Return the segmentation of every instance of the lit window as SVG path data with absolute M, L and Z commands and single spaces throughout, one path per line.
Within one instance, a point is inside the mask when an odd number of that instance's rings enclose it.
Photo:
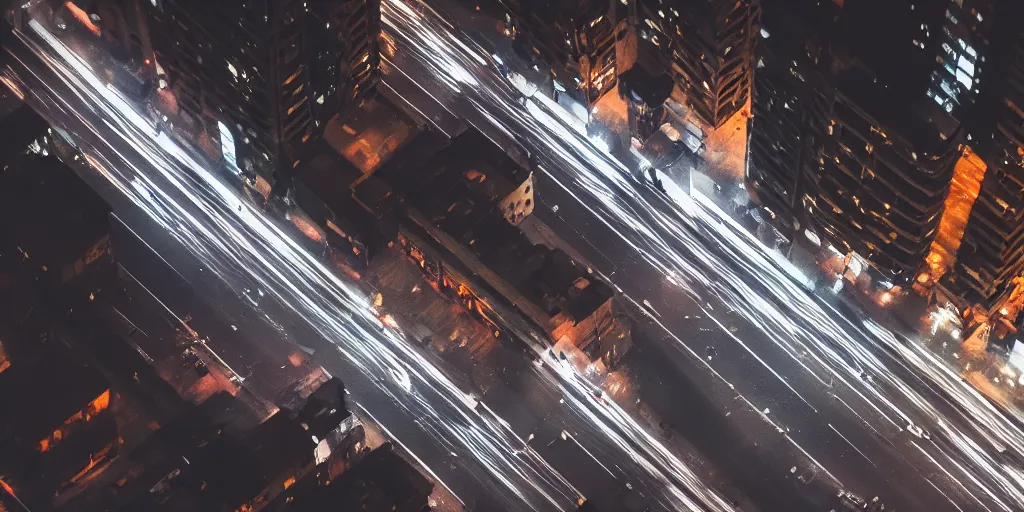
M 233 136 L 227 126 L 222 122 L 218 122 L 218 127 L 220 135 L 221 149 L 222 155 L 228 168 L 229 169 L 237 175 L 239 171 L 237 164 L 235 149 L 235 142 Z
M 961 69 L 957 69 L 956 73 L 956 77 L 959 82 L 969 89 L 973 87 L 973 77 L 969 75 Z
M 969 60 L 966 56 L 961 56 L 958 61 L 958 68 L 964 71 L 964 73 L 973 78 L 975 74 L 975 64 Z

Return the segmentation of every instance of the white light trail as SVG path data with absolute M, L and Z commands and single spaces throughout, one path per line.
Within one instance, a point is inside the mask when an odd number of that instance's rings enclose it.
M 881 445 L 895 447 L 903 457 L 911 458 L 922 477 L 956 504 L 967 503 L 982 510 L 1018 510 L 1024 498 L 1019 466 L 1006 463 L 999 454 L 1010 449 L 1018 462 L 1024 455 L 1024 436 L 1020 411 L 1000 411 L 960 380 L 950 368 L 921 346 L 900 338 L 870 320 L 847 319 L 807 291 L 806 277 L 761 244 L 702 195 L 673 194 L 674 201 L 643 192 L 624 166 L 608 157 L 541 102 L 519 100 L 514 90 L 491 70 L 481 69 L 476 63 L 487 50 L 467 47 L 446 25 L 400 7 L 405 0 L 383 1 L 385 29 L 413 53 L 417 65 L 436 73 L 462 67 L 457 76 L 472 75 L 473 79 L 464 83 L 445 82 L 454 98 L 480 111 L 503 132 L 529 135 L 530 145 L 545 162 L 542 171 L 662 275 L 674 276 L 700 305 L 711 299 L 726 305 L 761 334 L 756 343 L 727 334 L 788 389 L 794 367 L 820 389 L 793 393 L 817 410 L 824 407 L 847 412 L 863 423 Z M 922 447 L 905 431 L 907 425 L 926 426 L 933 438 L 943 441 Z M 790 361 L 781 369 L 757 355 L 773 351 Z M 739 390 L 754 390 L 746 382 L 729 382 Z M 804 397 L 811 392 L 840 406 Z M 648 456 L 657 451 L 657 443 L 642 446 Z M 693 352 L 684 340 L 675 338 L 688 351 Z M 921 450 L 929 457 L 914 456 Z M 715 314 L 702 306 L 709 317 Z
M 28 38 L 22 38 L 76 96 L 77 106 L 50 86 L 49 98 L 60 102 L 49 107 L 75 118 L 92 132 L 92 138 L 100 143 L 89 156 L 93 169 L 205 264 L 257 308 L 259 304 L 248 290 L 264 290 L 327 339 L 335 341 L 339 352 L 369 376 L 392 375 L 394 386 L 380 382 L 380 387 L 442 444 L 476 458 L 518 505 L 535 509 L 564 508 L 581 495 L 577 489 L 513 433 L 507 423 L 484 406 L 485 415 L 471 406 L 465 395 L 447 376 L 391 330 L 383 329 L 361 292 L 338 278 L 292 239 L 287 232 L 221 180 L 200 156 L 179 146 L 168 134 L 157 130 L 138 108 L 96 77 L 84 61 L 36 20 L 31 20 L 28 27 L 47 45 L 41 48 Z M 559 381 L 548 369 L 539 368 L 537 377 L 563 394 L 577 416 L 590 423 L 603 438 L 595 440 L 606 455 L 619 460 L 618 468 L 627 467 L 624 477 L 638 480 L 659 494 L 653 498 L 670 510 L 732 510 L 732 506 L 697 477 L 689 468 L 614 404 L 597 404 L 578 398 L 592 394 L 593 386 L 575 373 Z M 451 83 L 472 84 L 472 79 L 457 68 L 449 68 Z M 137 160 L 108 141 L 120 139 L 142 159 Z M 90 123 L 93 113 L 103 124 Z
M 499 486 L 493 492 L 507 496 L 507 503 L 538 510 L 569 508 L 581 494 L 544 460 L 529 450 L 504 425 L 466 406 L 463 391 L 394 331 L 382 328 L 368 301 L 359 290 L 341 280 L 279 226 L 210 171 L 211 166 L 179 146 L 164 133 L 155 134 L 154 125 L 120 96 L 109 89 L 42 25 L 33 19 L 28 26 L 48 47 L 41 47 L 25 36 L 21 39 L 80 97 L 76 100 L 100 112 L 104 125 L 90 125 L 90 113 L 82 112 L 52 89 L 47 97 L 64 103 L 50 107 L 74 115 L 93 132 L 91 138 L 108 146 L 97 146 L 92 154 L 97 172 L 192 253 L 215 275 L 221 276 L 242 296 L 247 288 L 263 290 L 337 346 L 338 351 L 367 376 L 393 375 L 395 383 L 380 382 L 379 388 L 452 452 L 462 452 L 480 463 Z M 110 140 L 121 140 L 140 156 L 144 168 L 134 166 L 132 155 L 122 153 Z

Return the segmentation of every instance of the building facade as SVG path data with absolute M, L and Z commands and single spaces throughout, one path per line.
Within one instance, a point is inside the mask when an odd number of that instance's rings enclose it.
M 619 34 L 626 30 L 625 9 L 621 3 L 612 2 L 610 10 L 608 4 L 599 0 L 592 0 L 581 4 L 580 15 L 574 22 L 575 54 L 580 63 L 581 85 L 584 99 L 588 105 L 592 105 L 617 86 L 616 42 Z
M 376 36 L 379 30 L 379 4 L 374 0 L 350 0 L 339 2 L 284 0 L 205 2 L 194 0 L 156 0 L 146 11 L 151 29 L 155 57 L 181 110 L 209 132 L 234 140 L 238 168 L 245 172 L 271 174 L 274 183 L 288 183 L 302 161 L 304 145 L 312 138 L 319 136 L 327 121 L 344 103 L 360 99 L 372 92 L 379 63 Z
M 316 62 L 321 64 L 311 66 L 311 76 L 314 124 L 319 128 L 345 105 L 354 101 L 361 101 L 375 94 L 380 71 L 380 51 L 378 38 L 380 31 L 380 0 L 333 1 L 329 0 L 308 0 L 305 4 L 316 30 L 311 31 L 311 43 Z
M 639 51 L 653 53 L 673 78 L 703 123 L 712 128 L 720 127 L 729 118 L 741 110 L 748 100 L 753 77 L 752 58 L 760 13 L 759 0 L 636 0 L 635 8 L 636 24 L 641 39 Z
M 953 268 L 944 281 L 945 287 L 967 305 L 978 304 L 996 308 L 1011 296 L 1019 278 L 1024 272 L 1024 154 L 1024 32 L 1015 21 L 1023 14 L 1024 6 L 1012 5 L 987 6 L 983 11 L 978 5 L 968 10 L 966 1 L 960 19 L 975 25 L 989 19 L 997 19 L 978 39 L 985 40 L 987 52 L 981 53 L 977 61 L 984 64 L 984 81 L 976 87 L 976 114 L 972 117 L 973 146 L 988 167 L 969 217 Z
M 803 210 L 803 198 L 810 162 L 813 137 L 811 118 L 816 89 L 826 86 L 819 66 L 822 55 L 822 35 L 814 28 L 822 25 L 832 15 L 829 4 L 794 9 L 765 8 L 755 58 L 755 74 L 752 93 L 752 125 L 748 131 L 748 163 L 745 176 L 758 203 L 767 210 L 775 225 L 785 235 L 792 238 L 800 228 L 799 219 Z
M 563 85 L 566 90 L 574 92 L 589 106 L 617 85 L 616 56 L 616 36 L 627 26 L 625 5 L 607 0 L 575 0 L 567 1 L 535 0 L 501 0 L 501 6 L 518 51 L 526 56 L 537 60 L 540 65 L 550 69 L 551 75 Z
M 956 162 L 959 157 L 959 127 L 955 124 L 946 132 L 929 120 L 936 112 L 921 112 L 921 117 L 886 120 L 868 109 L 872 101 L 834 89 L 816 96 L 812 119 L 817 131 L 811 155 L 803 199 L 808 211 L 807 227 L 844 253 L 855 252 L 893 282 L 908 282 L 927 255 L 938 228 Z M 864 76 L 847 83 L 849 92 L 867 87 Z M 895 105 L 895 99 L 880 99 L 881 104 Z
M 956 108 L 973 105 L 980 91 L 979 85 L 988 54 L 991 52 L 989 39 L 996 19 L 993 0 L 948 0 L 937 42 L 937 61 L 941 64 L 932 72 L 932 85 L 926 94 L 950 113 Z
M 912 6 L 912 2 L 891 3 L 872 0 L 853 2 L 783 2 L 771 0 L 763 2 L 764 18 L 757 61 L 747 178 L 759 202 L 789 237 L 819 245 L 827 243 L 844 254 L 854 253 L 893 283 L 909 281 L 923 261 L 936 234 L 960 149 L 963 132 L 957 110 L 928 98 L 938 63 L 931 49 L 939 48 L 946 7 L 940 3 Z M 879 19 L 878 11 L 892 14 Z

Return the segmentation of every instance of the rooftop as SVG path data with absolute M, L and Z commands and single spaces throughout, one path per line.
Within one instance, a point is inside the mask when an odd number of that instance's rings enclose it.
M 14 361 L 9 369 L 0 374 L 0 425 L 22 440 L 31 442 L 48 437 L 57 427 L 109 390 L 109 383 L 98 371 L 75 361 L 65 354 L 46 354 L 33 360 L 23 361 Z
M 83 181 L 53 155 L 32 159 L 21 164 L 18 169 L 5 175 L 0 188 L 0 214 L 5 218 L 16 218 L 21 220 L 12 227 L 14 233 L 13 240 L 27 257 L 56 269 L 84 255 L 109 229 L 109 206 Z M 61 204 L 62 208 L 54 208 L 53 204 Z

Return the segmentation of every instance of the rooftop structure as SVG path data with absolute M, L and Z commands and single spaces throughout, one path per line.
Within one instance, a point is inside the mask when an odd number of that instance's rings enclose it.
M 526 170 L 477 130 L 470 130 L 464 132 L 417 170 L 410 169 L 399 162 L 381 174 L 381 178 L 393 184 L 396 190 L 431 217 L 441 213 L 431 211 L 431 207 L 460 202 L 467 208 L 483 205 L 497 209 L 510 225 L 516 225 L 532 213 L 535 206 L 532 173 Z M 436 137 L 424 136 L 419 141 L 419 146 L 410 147 L 410 152 L 437 150 Z M 416 165 L 421 165 L 422 161 L 410 161 Z
M 310 157 L 300 168 L 294 191 L 294 197 L 298 205 L 325 231 L 328 243 L 334 248 L 343 248 L 354 269 L 360 271 L 382 250 L 395 239 L 398 230 L 395 209 L 397 200 L 388 185 L 377 177 L 366 175 L 322 141 L 311 143 L 309 151 Z
M 66 281 L 81 273 L 84 268 L 105 255 L 109 240 L 109 206 L 65 165 L 53 155 L 26 158 L 13 169 L 9 169 L 7 179 L 0 191 L 0 214 L 20 220 L 12 226 L 12 239 L 20 249 L 25 261 L 41 271 L 44 278 L 59 282 Z M 53 203 L 63 204 L 63 208 L 52 208 Z
M 237 399 L 223 392 L 214 395 L 201 405 L 154 433 L 150 441 L 132 456 L 144 467 L 142 473 L 126 484 L 120 511 L 183 510 L 208 510 L 212 511 L 261 510 L 298 481 L 317 471 L 317 466 L 330 456 L 331 444 L 340 441 L 334 434 L 351 416 L 344 402 L 344 388 L 339 379 L 332 378 L 315 390 L 301 407 L 293 411 L 283 409 L 255 427 L 249 427 L 250 415 Z

